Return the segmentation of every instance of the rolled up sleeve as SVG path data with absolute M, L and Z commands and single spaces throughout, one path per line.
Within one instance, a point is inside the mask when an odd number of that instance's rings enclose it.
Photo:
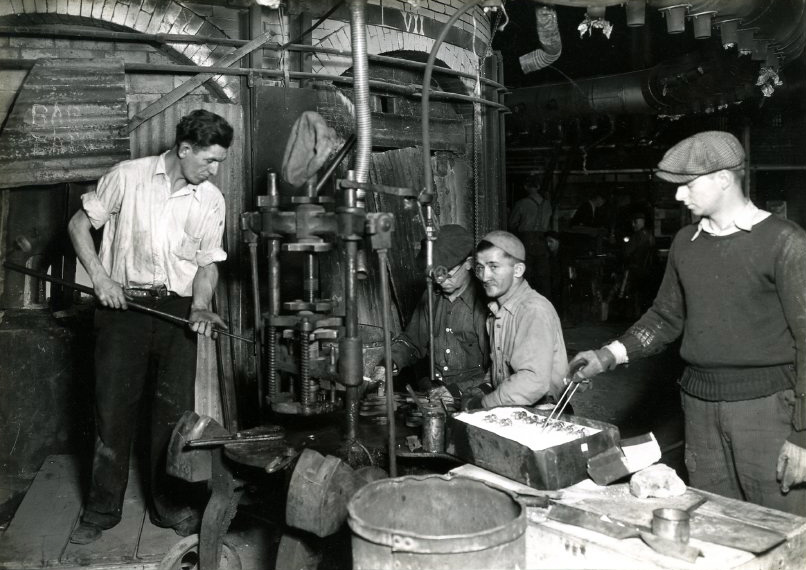
M 199 247 L 195 257 L 196 263 L 199 267 L 204 267 L 214 263 L 223 261 L 227 259 L 227 253 L 223 250 L 222 245 L 226 207 L 222 196 L 215 203 L 205 218 L 201 230 L 201 239 Z
M 100 179 L 94 191 L 88 192 L 81 196 L 82 206 L 94 228 L 98 229 L 104 225 L 111 216 L 119 212 L 124 192 L 119 167 L 115 167 Z

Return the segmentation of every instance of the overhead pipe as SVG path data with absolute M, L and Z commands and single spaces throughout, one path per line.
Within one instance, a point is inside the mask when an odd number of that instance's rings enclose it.
M 741 28 L 750 27 L 758 28 L 758 37 L 773 39 L 775 47 L 781 47 L 782 64 L 798 58 L 806 45 L 806 0 L 645 0 L 648 6 L 664 13 L 667 18 L 667 24 L 673 27 L 672 33 L 684 31 L 685 22 L 680 20 L 687 14 L 695 15 L 711 12 L 719 22 L 735 19 L 741 20 Z M 625 0 L 541 0 L 542 4 L 575 7 L 586 6 L 588 10 L 625 4 Z M 627 0 L 628 25 L 640 25 L 639 13 L 641 0 Z
M 640 71 L 583 80 L 578 80 L 573 83 L 561 83 L 521 88 L 515 90 L 508 96 L 507 104 L 516 112 L 525 112 L 529 118 L 530 122 L 576 115 L 601 114 L 657 114 L 658 110 L 664 106 L 661 101 L 648 98 L 650 74 L 651 70 Z
M 694 54 L 688 55 L 699 58 L 681 66 L 676 62 L 664 62 L 653 68 L 617 75 L 577 80 L 573 83 L 564 83 L 527 87 L 514 90 L 508 97 L 506 104 L 516 112 L 524 112 L 528 120 L 535 122 L 572 116 L 595 114 L 657 114 L 670 111 L 673 104 L 676 111 L 680 111 L 681 101 L 666 99 L 663 87 L 664 78 L 688 73 L 686 69 L 698 70 L 703 60 Z M 690 13 L 716 12 L 723 34 L 729 34 L 738 27 L 738 39 L 723 36 L 722 41 L 737 42 L 740 50 L 750 53 L 756 48 L 757 57 L 761 57 L 763 46 L 755 44 L 755 38 L 763 38 L 770 42 L 767 53 L 775 51 L 780 66 L 800 56 L 806 45 L 806 0 L 739 0 L 728 2 L 717 0 L 693 0 L 687 6 Z M 680 5 L 679 0 L 648 0 L 649 6 L 659 9 L 666 9 Z M 686 102 L 694 110 L 706 103 L 695 99 L 697 90 L 691 89 L 691 99 Z M 578 6 L 573 0 L 546 0 L 546 4 Z M 617 3 L 610 0 L 587 0 L 587 4 L 607 6 Z M 690 80 L 697 80 L 697 74 L 692 70 Z M 737 92 L 747 86 L 736 84 Z
M 695 15 L 712 11 L 719 22 L 736 19 L 740 21 L 739 29 L 755 29 L 756 37 L 770 39 L 775 45 L 784 47 L 783 61 L 788 62 L 798 58 L 806 45 L 806 0 L 711 0 L 688 0 L 684 5 L 688 5 L 688 14 Z M 681 0 L 647 0 L 650 6 L 659 10 L 666 10 L 674 6 L 681 6 Z M 723 45 L 727 42 L 723 36 Z
M 541 47 L 520 57 L 519 62 L 524 73 L 530 73 L 545 68 L 558 60 L 562 51 L 562 43 L 557 20 L 557 15 L 555 9 L 547 6 L 538 6 L 535 10 L 538 36 Z

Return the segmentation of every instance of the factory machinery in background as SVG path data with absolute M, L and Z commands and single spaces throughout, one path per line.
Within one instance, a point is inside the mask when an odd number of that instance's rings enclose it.
M 469 0 L 447 23 L 435 43 L 424 73 L 422 101 L 425 188 L 419 189 L 368 183 L 369 157 L 372 145 L 369 100 L 369 85 L 363 0 L 349 0 L 354 80 L 355 134 L 347 139 L 325 167 L 326 152 L 314 161 L 321 172 L 305 177 L 303 190 L 281 191 L 275 171 L 268 174 L 266 193 L 257 196 L 257 210 L 240 214 L 241 237 L 249 250 L 256 345 L 256 363 L 260 426 L 233 434 L 211 418 L 189 413 L 176 425 L 169 450 L 168 472 L 189 481 L 212 480 L 212 494 L 204 513 L 198 547 L 200 568 L 216 568 L 225 551 L 223 539 L 245 486 L 241 480 L 255 466 L 260 477 L 294 465 L 285 495 L 285 524 L 324 538 L 339 529 L 347 519 L 347 502 L 361 486 L 388 474 L 378 467 L 385 463 L 390 477 L 397 477 L 397 445 L 392 367 L 386 366 L 385 389 L 386 425 L 372 425 L 373 435 L 387 435 L 386 463 L 374 437 L 372 442 L 360 440 L 367 430 L 359 430 L 359 401 L 364 390 L 364 344 L 359 332 L 358 278 L 376 258 L 381 292 L 385 361 L 391 362 L 391 307 L 388 252 L 396 222 L 392 213 L 367 211 L 366 200 L 377 193 L 417 202 L 424 231 L 429 332 L 433 339 L 433 243 L 435 236 L 428 123 L 430 79 L 439 46 L 458 18 L 474 6 L 500 6 L 500 0 Z M 295 559 L 301 542 L 281 539 L 277 568 Z M 331 182 L 332 176 L 354 148 L 354 162 L 346 176 Z M 332 419 L 345 417 L 342 445 L 334 445 Z M 178 546 L 169 559 L 180 560 L 186 551 Z M 282 299 L 290 286 L 294 299 Z M 358 449 L 365 459 L 357 460 L 354 451 Z M 340 457 L 320 455 L 314 448 Z M 258 256 L 265 250 L 265 264 Z M 263 291 L 268 304 L 260 302 Z
M 350 9 L 355 98 L 355 134 L 346 141 L 322 173 L 307 180 L 303 191 L 283 192 L 278 189 L 276 173 L 269 172 L 266 194 L 257 197 L 257 210 L 241 214 L 242 237 L 250 253 L 251 276 L 258 347 L 256 365 L 261 412 L 307 416 L 319 415 L 346 410 L 346 442 L 356 440 L 360 394 L 364 375 L 364 357 L 358 323 L 357 280 L 370 251 L 377 252 L 383 304 L 382 313 L 386 361 L 391 361 L 390 300 L 387 256 L 395 220 L 390 212 L 367 212 L 365 198 L 370 193 L 380 193 L 418 202 L 426 238 L 425 253 L 429 298 L 429 320 L 432 320 L 432 244 L 435 237 L 429 137 L 429 101 L 430 78 L 440 44 L 459 17 L 474 6 L 497 7 L 501 1 L 472 0 L 455 13 L 433 46 L 423 83 L 423 148 L 425 184 L 424 190 L 367 183 L 369 156 L 372 147 L 364 13 L 365 1 L 347 2 Z M 280 255 L 298 255 L 302 261 L 301 287 L 292 288 L 302 292 L 302 298 L 282 300 L 281 286 L 287 283 L 288 276 L 282 274 Z M 326 267 L 340 267 L 344 298 L 321 298 L 323 279 L 338 278 L 325 270 L 320 277 L 320 266 L 325 267 L 325 256 L 333 253 L 340 262 Z M 387 367 L 386 390 L 389 439 L 389 473 L 396 475 L 393 399 L 391 368 Z M 323 192 L 334 172 L 355 146 L 354 165 L 345 178 L 335 181 L 335 192 Z M 264 241 L 267 255 L 267 283 L 261 288 L 261 264 L 257 256 Z M 261 289 L 267 290 L 268 307 L 261 307 Z

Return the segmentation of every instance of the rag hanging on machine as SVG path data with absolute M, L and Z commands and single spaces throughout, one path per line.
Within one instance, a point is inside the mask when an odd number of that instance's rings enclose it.
M 329 127 L 323 117 L 314 111 L 306 111 L 296 120 L 286 145 L 282 166 L 282 176 L 292 186 L 299 187 L 312 177 L 325 163 L 333 151 L 341 146 L 343 142 L 333 128 Z

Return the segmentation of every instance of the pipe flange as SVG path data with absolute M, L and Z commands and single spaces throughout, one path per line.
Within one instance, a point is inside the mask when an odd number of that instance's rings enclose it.
M 298 243 L 293 242 L 289 243 L 285 243 L 281 244 L 281 251 L 300 253 L 321 253 L 331 251 L 333 247 L 332 243 L 322 242 L 318 242 Z

